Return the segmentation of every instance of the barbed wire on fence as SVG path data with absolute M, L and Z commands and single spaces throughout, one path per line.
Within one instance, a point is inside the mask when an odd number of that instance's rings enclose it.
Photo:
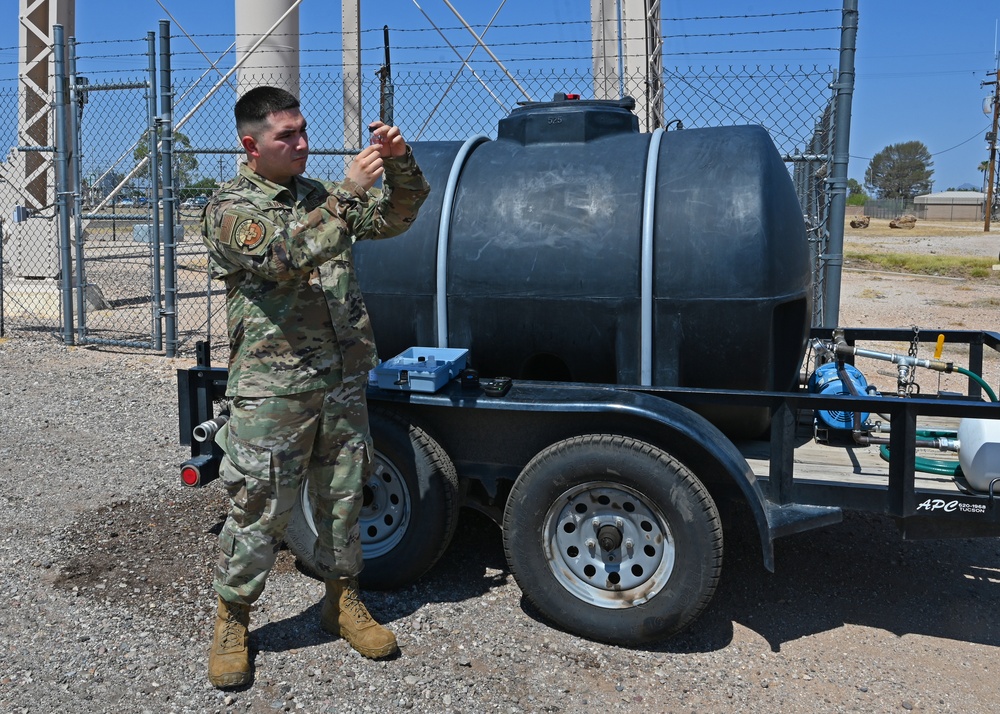
M 664 73 L 665 99 L 669 116 L 681 118 L 686 129 L 753 122 L 767 127 L 781 153 L 828 152 L 828 146 L 815 146 L 816 125 L 828 101 L 833 69 L 819 66 L 746 65 L 703 67 L 683 75 L 680 67 Z M 395 106 L 397 123 L 420 133 L 419 140 L 460 140 L 479 133 L 495 137 L 497 123 L 523 98 L 506 76 L 498 70 L 480 72 L 479 77 L 491 87 L 499 101 L 489 100 L 481 84 L 465 72 L 456 80 L 454 71 L 397 72 Z M 94 334 L 135 342 L 150 329 L 150 251 L 141 220 L 115 218 L 88 222 L 86 239 L 90 245 L 87 274 L 101 293 L 94 298 L 103 308 L 90 315 L 88 327 Z M 118 93 L 94 93 L 84 111 L 82 159 L 87 203 L 98 203 L 113 184 L 129 171 L 136 160 L 135 147 L 146 130 L 146 93 L 135 89 L 131 100 Z M 180 203 L 208 194 L 232 175 L 241 152 L 231 123 L 235 88 L 213 96 L 184 127 L 175 164 Z M 190 348 L 197 339 L 224 334 L 224 300 L 208 300 L 207 262 L 198 240 L 198 214 L 193 206 L 182 206 L 177 216 L 182 231 L 178 251 L 178 321 L 182 348 Z M 356 149 L 343 135 L 343 75 L 335 72 L 305 72 L 300 78 L 301 101 L 309 113 L 313 152 L 309 173 L 335 181 L 344 171 L 343 152 Z M 515 78 L 535 99 L 548 100 L 558 92 L 577 91 L 594 85 L 594 76 L 582 71 L 530 70 L 517 73 Z M 115 215 L 148 209 L 149 179 L 142 174 L 132 178 L 110 209 Z M 187 70 L 174 75 L 178 117 L 201 98 L 192 90 L 200 80 Z M 379 83 L 373 78 L 363 80 L 361 103 L 366 116 L 378 116 Z M 644 97 L 645 77 L 626 77 L 622 84 L 624 93 Z M 822 210 L 817 201 L 817 183 L 807 184 L 813 196 L 803 211 L 819 219 Z M 441 99 L 436 113 L 429 98 Z M 275 75 L 257 79 L 273 82 L 281 78 Z M 131 272 L 134 278 L 130 284 L 121 277 Z M 38 321 L 37 311 L 24 318 Z
M 738 124 L 764 125 L 793 173 L 816 256 L 823 254 L 828 193 L 822 173 L 833 135 L 829 103 L 836 70 L 817 61 L 769 63 L 761 57 L 834 57 L 838 49 L 813 38 L 829 37 L 842 28 L 826 18 L 840 18 L 840 7 L 781 12 L 663 17 L 665 56 L 672 64 L 662 72 L 662 100 L 667 118 L 686 129 Z M 458 141 L 479 134 L 495 137 L 498 122 L 528 96 L 535 101 L 547 101 L 562 92 L 598 97 L 613 78 L 620 93 L 647 102 L 646 76 L 595 77 L 589 20 L 490 25 L 488 45 L 501 51 L 511 74 L 496 69 L 462 26 L 392 28 L 394 117 L 413 141 Z M 201 245 L 198 202 L 234 173 L 242 152 L 233 128 L 232 109 L 238 88 L 235 78 L 209 98 L 203 96 L 224 71 L 210 69 L 211 62 L 232 64 L 240 37 L 230 32 L 188 35 L 172 48 L 174 118 L 191 115 L 175 138 L 174 175 L 177 180 L 177 320 L 181 350 L 191 349 L 196 341 L 212 335 L 224 350 L 225 318 L 221 289 L 208 281 L 207 258 Z M 106 206 L 110 216 L 82 223 L 88 288 L 87 329 L 96 339 L 146 346 L 160 316 L 155 247 L 150 243 L 151 203 L 158 194 L 147 173 L 140 170 L 123 183 L 120 195 Z M 90 92 L 82 113 L 79 190 L 84 207 L 97 205 L 136 168 L 149 126 L 147 90 L 133 89 L 119 92 Z M 338 31 L 300 32 L 299 97 L 310 119 L 310 175 L 335 180 L 342 178 L 346 155 L 359 149 L 361 137 L 346 136 L 344 77 L 338 60 L 345 33 Z M 95 84 L 136 84 L 146 80 L 146 38 L 78 41 L 78 75 Z M 383 30 L 377 28 L 361 30 L 361 96 L 354 97 L 365 119 L 379 117 Z M 13 303 L 26 308 L 6 324 L 57 331 L 59 313 L 20 294 Z M 0 77 L 0 127 L 15 127 L 21 96 L 12 79 Z M 259 82 L 280 82 L 282 67 L 255 67 Z M 51 229 L 39 229 L 37 237 L 22 230 L 21 246 L 48 241 Z M 0 142 L 21 143 L 12 128 L 0 129 Z M 0 165 L 0 200 L 12 188 Z M 712 56 L 732 58 L 732 64 L 710 66 Z M 541 40 L 523 40 L 527 31 L 543 30 Z M 4 259 L 2 276 L 11 274 L 12 260 Z M 622 57 L 622 61 L 643 64 L 645 57 Z M 45 248 L 36 252 L 56 270 Z M 18 64 L 2 60 L 1 68 Z

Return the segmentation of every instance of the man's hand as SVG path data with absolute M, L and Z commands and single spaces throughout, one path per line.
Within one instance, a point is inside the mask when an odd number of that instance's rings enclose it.
M 345 176 L 366 191 L 372 188 L 377 180 L 384 172 L 382 153 L 381 148 L 375 144 L 367 147 L 354 157 Z
M 375 121 L 368 125 L 371 135 L 372 146 L 378 147 L 383 158 L 404 156 L 406 153 L 406 143 L 398 127 L 394 126 L 389 126 L 380 121 Z
M 406 143 L 398 127 L 387 125 L 380 121 L 369 123 L 369 129 L 371 133 L 371 144 L 356 155 L 348 169 L 346 177 L 366 191 L 373 187 L 378 178 L 384 173 L 383 158 L 405 156 L 407 149 Z

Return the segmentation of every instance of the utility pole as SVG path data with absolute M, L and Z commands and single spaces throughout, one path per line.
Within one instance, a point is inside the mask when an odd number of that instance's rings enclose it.
M 984 82 L 982 86 L 994 85 L 992 130 L 987 134 L 986 138 L 990 146 L 990 154 L 988 170 L 987 189 L 985 212 L 984 232 L 990 232 L 991 217 L 995 190 L 998 120 L 1000 120 L 1000 69 L 997 69 L 994 80 L 990 82 Z

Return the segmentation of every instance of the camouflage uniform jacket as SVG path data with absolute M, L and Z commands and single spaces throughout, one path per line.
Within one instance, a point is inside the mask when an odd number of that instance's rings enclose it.
M 209 251 L 211 275 L 226 282 L 230 353 L 227 395 L 253 397 L 285 395 L 332 387 L 345 378 L 369 371 L 376 363 L 374 337 L 352 263 L 352 245 L 355 240 L 393 237 L 402 233 L 410 226 L 430 189 L 409 149 L 404 157 L 385 159 L 384 188 L 366 192 L 350 180 L 337 184 L 295 176 L 294 190 L 268 181 L 243 164 L 236 178 L 226 184 L 212 197 L 203 214 L 203 239 Z

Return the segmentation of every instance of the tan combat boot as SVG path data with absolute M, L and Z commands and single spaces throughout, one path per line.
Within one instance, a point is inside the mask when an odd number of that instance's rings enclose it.
M 356 579 L 336 579 L 326 581 L 326 597 L 322 608 L 321 623 L 322 628 L 333 635 L 340 635 L 357 651 L 364 656 L 373 659 L 386 657 L 398 651 L 396 639 L 392 632 L 376 622 L 360 599 Z
M 248 631 L 250 606 L 242 604 L 228 602 L 219 597 L 217 615 L 214 628 L 214 638 L 209 657 L 209 680 L 216 688 L 232 688 L 249 684 L 251 677 L 249 655 L 249 638 Z

